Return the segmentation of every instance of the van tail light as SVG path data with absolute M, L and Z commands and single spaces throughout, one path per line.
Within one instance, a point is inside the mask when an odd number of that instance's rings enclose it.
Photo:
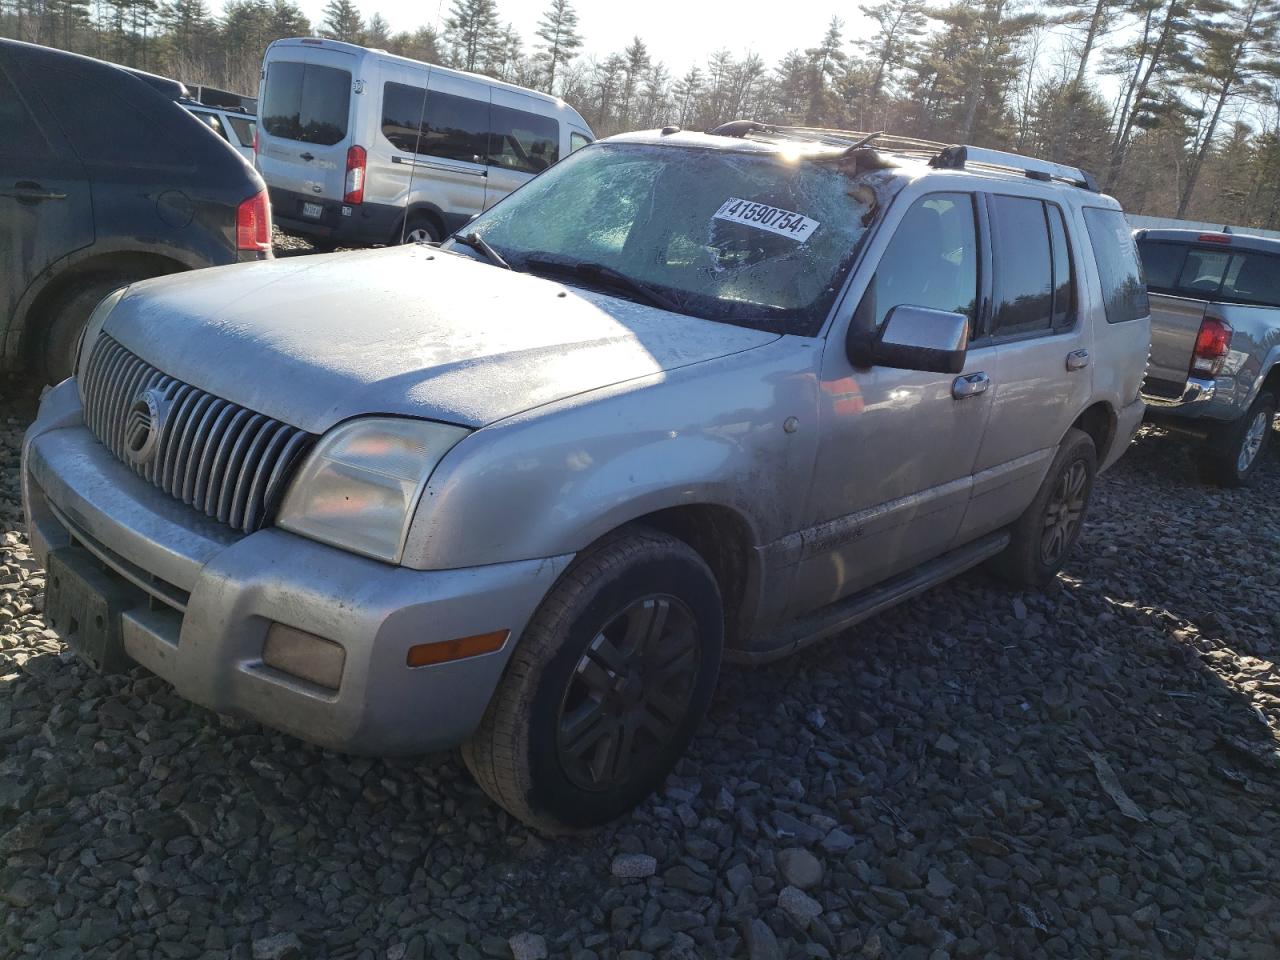
M 1232 328 L 1223 320 L 1212 317 L 1205 317 L 1202 321 L 1196 338 L 1190 371 L 1192 375 L 1216 376 L 1221 370 L 1227 355 L 1232 335 Z
M 268 252 L 271 247 L 271 216 L 267 192 L 264 190 L 240 203 L 237 212 L 236 234 L 238 251 Z
M 343 202 L 350 204 L 357 204 L 363 201 L 367 156 L 366 150 L 360 146 L 351 146 L 348 150 L 346 160 L 346 171 Z

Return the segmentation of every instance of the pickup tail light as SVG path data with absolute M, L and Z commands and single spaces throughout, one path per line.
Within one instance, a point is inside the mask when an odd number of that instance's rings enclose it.
M 1206 243 L 1223 244 L 1231 244 L 1231 238 L 1229 235 L 1217 233 L 1203 233 L 1198 236 L 1198 241 Z
M 238 251 L 267 252 L 271 247 L 271 216 L 267 192 L 264 190 L 240 203 L 237 212 L 236 233 Z
M 353 145 L 348 150 L 346 160 L 346 171 L 343 202 L 350 204 L 362 203 L 365 180 L 367 156 L 366 150 L 362 147 Z
M 1190 370 L 1190 374 L 1214 377 L 1220 372 L 1227 355 L 1232 335 L 1232 328 L 1223 320 L 1212 317 L 1205 317 L 1202 321 L 1197 335 Z

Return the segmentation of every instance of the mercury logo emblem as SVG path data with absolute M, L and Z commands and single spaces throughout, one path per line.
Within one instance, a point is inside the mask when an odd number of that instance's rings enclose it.
M 162 391 L 150 388 L 138 396 L 128 409 L 124 433 L 126 455 L 132 463 L 139 466 L 146 465 L 154 456 L 163 433 L 164 422 L 169 404 Z

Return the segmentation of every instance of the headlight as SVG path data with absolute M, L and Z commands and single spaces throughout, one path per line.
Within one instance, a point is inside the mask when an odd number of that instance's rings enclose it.
M 325 435 L 308 457 L 288 489 L 275 525 L 303 536 L 389 562 L 399 562 L 413 510 L 430 475 L 444 455 L 470 431 L 462 427 L 417 420 L 370 417 L 346 422 Z
M 124 286 L 107 295 L 94 309 L 81 333 L 76 355 L 74 372 L 79 383 L 83 383 L 83 376 L 85 367 L 108 316 L 129 288 Z

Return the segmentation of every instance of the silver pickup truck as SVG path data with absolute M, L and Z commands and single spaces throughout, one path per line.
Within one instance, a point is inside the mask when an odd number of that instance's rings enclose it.
M 1143 392 L 1151 421 L 1204 440 L 1196 459 L 1205 480 L 1229 486 L 1250 484 L 1263 462 L 1280 394 L 1280 240 L 1249 236 L 1178 229 L 1139 230 L 1134 234 L 1144 263 L 1151 304 L 1151 355 Z

